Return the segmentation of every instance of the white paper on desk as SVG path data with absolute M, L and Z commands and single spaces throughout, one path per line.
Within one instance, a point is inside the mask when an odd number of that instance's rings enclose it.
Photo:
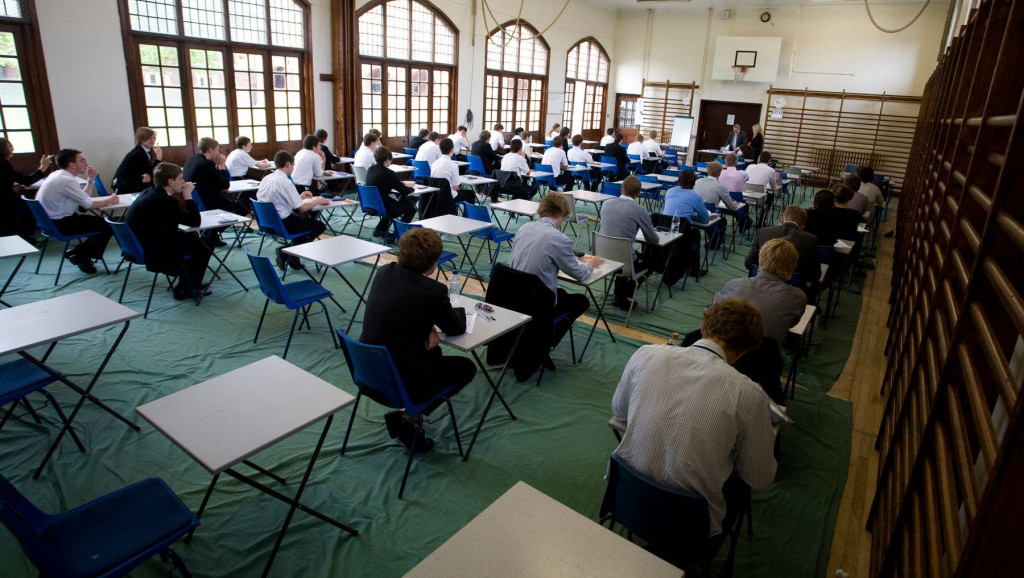
M 477 316 L 475 312 L 466 312 L 466 329 L 465 334 L 470 335 L 472 334 L 474 329 Z

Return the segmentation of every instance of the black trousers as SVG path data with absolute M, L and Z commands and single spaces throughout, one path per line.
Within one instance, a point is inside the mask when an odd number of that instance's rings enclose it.
M 374 234 L 378 236 L 385 235 L 389 231 L 393 218 L 397 218 L 406 223 L 411 221 L 416 212 L 416 207 L 412 200 L 405 196 L 396 199 L 390 195 L 384 195 L 382 199 L 389 216 L 380 218 L 380 221 L 375 229 Z
M 553 312 L 553 317 L 557 318 L 563 314 L 568 313 L 568 317 L 554 327 L 552 347 L 558 344 L 572 326 L 576 319 L 589 309 L 590 301 L 586 294 L 569 293 L 561 288 L 557 288 L 557 302 L 554 307 Z
M 54 220 L 54 225 L 63 235 L 71 235 L 84 233 L 97 232 L 98 234 L 87 238 L 79 247 L 73 250 L 78 254 L 93 259 L 101 259 L 113 232 L 110 227 L 103 218 L 93 215 L 75 214 L 65 218 Z
M 422 403 L 437 395 L 446 388 L 453 387 L 449 397 L 462 390 L 475 376 L 477 369 L 472 359 L 459 356 L 443 356 L 435 367 L 428 370 L 420 368 L 413 370 L 407 370 L 399 369 L 399 373 L 407 390 L 411 401 L 415 403 Z M 429 414 L 443 402 L 439 401 L 430 406 L 425 412 Z
M 297 245 L 309 242 L 314 240 L 325 232 L 326 228 L 325 224 L 309 215 L 309 213 L 301 214 L 294 213 L 283 219 L 283 223 L 289 234 L 306 233 L 306 235 L 297 238 L 292 241 L 292 245 Z

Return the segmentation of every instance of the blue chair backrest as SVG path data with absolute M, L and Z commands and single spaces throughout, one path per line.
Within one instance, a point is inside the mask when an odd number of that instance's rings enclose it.
M 641 160 L 641 155 L 631 154 L 627 154 L 627 156 L 630 160 L 632 162 L 639 163 Z
M 288 305 L 283 285 L 275 270 L 270 258 L 265 256 L 254 255 L 245 247 L 246 253 L 256 276 L 258 280 L 261 291 L 267 298 L 276 303 Z
M 269 234 L 276 235 L 283 235 L 286 230 L 274 204 L 270 202 L 254 201 L 252 203 L 254 215 L 261 230 Z M 193 195 L 194 198 L 199 195 Z
M 414 178 L 430 178 L 430 164 L 426 161 L 421 161 L 413 160 L 412 164 L 414 168 Z
M 0 474 L 0 519 L 3 523 L 20 542 L 31 560 L 36 561 L 37 557 L 48 549 L 41 536 L 45 530 L 47 524 L 51 517 L 37 508 L 4 477 Z
M 489 171 L 485 167 L 481 156 L 471 154 L 466 156 L 469 163 L 468 172 L 474 174 L 485 177 L 489 175 Z
M 409 155 L 414 156 L 417 154 L 418 150 L 419 149 L 415 148 L 403 147 L 403 151 L 404 153 Z
M 395 219 L 391 222 L 394 224 L 395 232 L 395 238 L 396 242 L 400 239 L 403 234 L 412 229 L 417 228 L 421 228 L 421 225 L 413 224 L 404 222 L 399 219 Z
M 109 224 L 120 247 L 125 260 L 135 264 L 145 265 L 144 251 L 136 236 L 127 223 L 111 221 L 108 217 L 105 221 Z
M 695 166 L 697 167 L 695 168 L 706 168 L 709 163 L 705 162 L 696 162 Z
M 643 175 L 636 175 L 641 182 L 660 183 L 660 182 L 656 176 L 648 174 Z
M 553 141 L 549 139 L 545 139 L 544 143 L 545 145 L 545 147 L 549 147 L 553 146 Z
M 604 164 L 609 164 L 613 166 L 602 170 L 618 173 L 617 164 L 618 162 L 616 158 L 611 156 L 600 155 L 600 162 Z
M 664 169 L 661 173 L 667 176 L 676 177 L 677 177 L 681 174 L 683 169 Z
M 207 210 L 206 206 L 199 193 L 194 189 L 191 196 L 192 200 L 196 203 L 198 211 L 202 212 Z
M 459 203 L 463 208 L 465 217 L 471 219 L 489 223 L 492 223 L 490 214 L 487 208 L 481 205 L 477 205 L 464 202 Z
M 678 160 L 678 151 L 671 149 L 663 151 L 664 155 L 664 160 L 671 164 L 676 164 Z
M 614 182 L 606 181 L 601 184 L 601 191 L 602 193 L 611 195 L 616 197 L 621 196 L 621 182 Z
M 539 183 L 547 185 L 549 187 L 556 187 L 557 185 L 554 176 L 549 176 L 547 177 L 539 177 L 534 180 Z M 534 166 L 536 171 L 543 172 L 553 173 L 553 166 L 537 163 Z
M 36 199 L 32 199 L 22 196 L 22 198 L 28 206 L 36 222 L 37 226 L 45 236 L 59 239 L 63 239 L 63 235 L 57 229 L 49 215 L 42 206 L 40 201 Z
M 857 167 L 858 168 L 856 164 L 847 164 L 845 167 L 844 172 L 847 173 L 852 173 L 856 172 Z
M 690 170 L 690 171 L 697 172 L 697 168 L 696 166 L 686 165 L 680 165 L 679 164 L 678 169 L 681 173 L 681 171 Z
M 350 338 L 346 333 L 339 329 L 337 331 L 341 338 L 341 346 L 354 383 L 362 390 L 369 389 L 376 393 L 368 395 L 379 402 L 383 398 L 387 400 L 386 406 L 397 408 L 405 408 L 411 414 L 413 405 L 408 396 L 389 351 L 384 346 L 363 344 Z
M 372 209 L 377 215 L 384 217 L 388 213 L 382 199 L 381 194 L 376 186 L 370 186 L 359 184 L 357 187 L 357 193 L 362 210 L 369 213 Z
M 98 174 L 93 180 L 95 189 L 98 196 L 104 197 L 109 196 L 109 193 Z

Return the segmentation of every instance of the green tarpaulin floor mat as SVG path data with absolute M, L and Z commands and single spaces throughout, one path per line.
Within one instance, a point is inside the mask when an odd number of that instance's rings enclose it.
M 300 512 L 296 513 L 271 573 L 276 576 L 401 576 L 520 479 L 595 521 L 605 486 L 603 475 L 616 440 L 607 426 L 611 398 L 626 361 L 641 343 L 619 335 L 613 344 L 603 328 L 598 328 L 582 365 L 573 366 L 567 339 L 552 354 L 558 370 L 545 373 L 541 384 L 516 382 L 509 376 L 500 388 L 519 419 L 512 421 L 499 404 L 493 406 L 468 463 L 460 461 L 447 417 L 427 426 L 438 447 L 415 458 L 403 501 L 396 499 L 407 453 L 397 440 L 389 440 L 383 425 L 384 408 L 366 399 L 360 404 L 346 456 L 338 454 L 352 410 L 338 413 L 302 502 L 360 530 L 356 538 Z M 190 508 L 198 509 L 211 476 L 134 412 L 134 407 L 282 351 L 293 313 L 271 303 L 258 344 L 251 343 L 264 301 L 243 251 L 235 250 L 227 262 L 250 289 L 247 294 L 228 275 L 213 282 L 213 293 L 200 304 L 174 301 L 160 280 L 149 318 L 135 320 L 93 393 L 143 428 L 138 434 L 88 402 L 74 423 L 87 451 L 83 456 L 66 438 L 37 481 L 30 476 L 59 428 L 40 396 L 31 398 L 44 423 L 36 424 L 21 405 L 0 433 L 0 471 L 44 511 L 61 511 L 149 476 L 162 476 Z M 796 424 L 784 427 L 778 477 L 768 489 L 754 493 L 754 536 L 743 536 L 737 554 L 737 576 L 822 576 L 849 460 L 852 405 L 824 395 L 848 358 L 861 296 L 844 292 L 838 314 L 825 329 L 817 327 L 810 357 L 801 361 L 798 390 L 788 409 Z M 262 570 L 288 506 L 223 475 L 191 544 L 174 547 L 196 576 L 253 576 Z M 744 248 L 723 263 L 720 258 L 699 285 L 689 279 L 685 291 L 663 292 L 656 311 L 635 311 L 630 325 L 658 336 L 697 329 L 702 310 L 725 281 L 740 274 Z M 52 288 L 58 252 L 51 247 L 37 276 L 27 262 L 4 299 L 16 305 L 88 288 L 116 300 L 124 274 L 87 276 L 65 269 L 60 287 Z M 287 361 L 355 394 L 341 351 L 332 349 L 322 315 L 311 317 L 311 329 L 296 332 Z M 284 487 L 252 471 L 255 478 L 292 495 L 322 427 L 316 424 L 252 458 L 254 462 L 288 479 Z M 48 361 L 77 381 L 88 380 L 117 334 L 114 328 L 69 338 L 57 347 Z M 479 376 L 453 403 L 464 440 L 469 440 L 490 391 Z M 0 532 L 0 564 L 6 577 L 36 575 L 11 534 Z M 324 282 L 348 313 L 328 305 L 335 326 L 346 326 L 357 300 L 334 272 Z M 124 304 L 141 312 L 152 276 L 133 270 Z M 342 271 L 359 288 L 365 282 L 370 266 L 350 263 Z M 168 568 L 157 558 L 144 564 L 134 575 L 163 576 Z M 78 397 L 61 384 L 49 387 L 63 407 L 70 408 Z M 590 326 L 575 326 L 578 352 Z M 608 311 L 611 322 L 624 323 L 624 311 Z M 6 278 L 14 263 L 0 261 L 0 278 Z M 106 255 L 114 267 L 117 248 L 112 243 Z M 305 277 L 299 272 L 289 272 L 286 281 Z M 259 239 L 251 238 L 246 245 L 255 251 Z M 274 244 L 269 242 L 263 253 L 272 256 Z M 350 334 L 360 335 L 358 319 Z

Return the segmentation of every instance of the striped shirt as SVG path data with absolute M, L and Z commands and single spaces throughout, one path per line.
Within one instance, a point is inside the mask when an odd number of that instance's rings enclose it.
M 731 475 L 738 475 L 754 489 L 764 488 L 774 479 L 777 464 L 773 456 L 774 438 L 768 403 L 759 386 L 727 364 L 724 350 L 714 342 L 702 339 L 689 348 L 648 345 L 637 350 L 627 364 L 612 400 L 614 416 L 626 424 L 626 433 L 614 453 L 640 472 L 661 484 L 697 492 L 708 500 L 711 522 L 710 536 L 719 535 L 726 507 L 722 486 Z

